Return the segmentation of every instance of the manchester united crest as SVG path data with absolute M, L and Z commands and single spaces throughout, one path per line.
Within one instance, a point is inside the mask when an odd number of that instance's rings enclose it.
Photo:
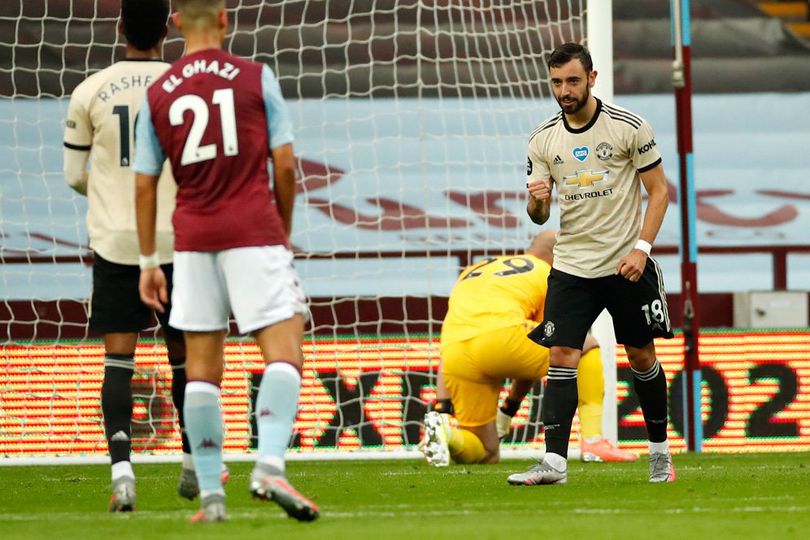
M 607 161 L 611 159 L 613 155 L 613 149 L 612 145 L 606 142 L 602 142 L 595 148 L 595 152 L 598 158 L 603 161 Z

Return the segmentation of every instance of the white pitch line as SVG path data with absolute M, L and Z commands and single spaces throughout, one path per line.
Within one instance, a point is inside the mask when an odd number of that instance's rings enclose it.
M 130 514 L 118 514 L 114 516 L 97 513 L 26 513 L 0 514 L 0 522 L 40 522 L 91 521 L 98 522 L 103 515 L 115 520 L 167 520 L 185 521 L 189 518 L 193 512 L 178 510 L 174 511 L 140 511 Z M 397 511 L 387 510 L 351 512 L 331 511 L 327 509 L 322 514 L 323 519 L 393 518 L 399 517 L 412 518 L 481 515 L 480 509 L 467 509 L 436 511 L 427 510 Z M 788 513 L 805 513 L 810 511 L 810 505 L 778 507 L 755 506 L 712 508 L 696 507 L 677 509 L 659 509 L 658 513 L 678 515 L 701 514 L 750 513 L 776 512 Z M 646 514 L 646 511 L 621 508 L 570 508 L 567 513 L 585 515 L 625 515 Z M 228 513 L 231 519 L 288 519 L 286 515 L 277 512 L 258 509 L 254 511 L 242 510 Z

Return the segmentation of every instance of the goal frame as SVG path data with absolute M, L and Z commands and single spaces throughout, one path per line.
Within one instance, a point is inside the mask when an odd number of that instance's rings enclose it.
M 612 0 L 585 0 L 585 12 L 587 29 L 585 38 L 594 58 L 594 63 L 601 68 L 594 92 L 604 99 L 613 100 Z M 593 333 L 602 347 L 603 366 L 605 378 L 605 391 L 603 421 L 603 435 L 617 443 L 616 386 L 616 368 L 615 341 L 609 316 L 602 314 L 595 324 Z M 410 450 L 346 451 L 336 450 L 332 452 L 293 452 L 288 454 L 290 460 L 307 459 L 406 459 L 419 457 L 418 451 Z M 51 458 L 43 457 L 0 458 L 0 465 L 10 465 L 86 463 L 107 463 L 107 457 L 95 455 L 89 456 L 72 455 Z M 536 457 L 542 450 L 528 447 L 519 449 L 505 448 L 502 454 L 502 458 L 514 458 Z M 133 454 L 133 462 L 174 462 L 180 459 L 180 455 L 169 455 Z M 253 459 L 253 454 L 228 454 L 225 459 L 232 461 L 249 460 Z M 571 456 L 575 458 L 578 454 L 576 449 L 572 449 Z

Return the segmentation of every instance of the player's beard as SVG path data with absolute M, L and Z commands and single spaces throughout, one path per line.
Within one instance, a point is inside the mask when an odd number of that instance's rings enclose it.
M 561 98 L 557 98 L 558 105 L 559 105 L 564 113 L 568 115 L 573 115 L 580 111 L 587 103 L 590 96 L 590 89 L 586 86 L 586 91 L 584 95 L 581 100 L 577 100 L 572 104 L 567 105 L 563 105 Z

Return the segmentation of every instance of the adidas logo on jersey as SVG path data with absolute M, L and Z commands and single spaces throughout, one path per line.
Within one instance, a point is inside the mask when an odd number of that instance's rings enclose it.
M 563 165 L 564 163 L 564 162 L 559 155 L 555 155 L 555 157 L 553 161 L 553 165 Z
M 110 439 L 111 443 L 113 441 L 128 441 L 129 437 L 124 431 L 120 430 L 114 434 Z

